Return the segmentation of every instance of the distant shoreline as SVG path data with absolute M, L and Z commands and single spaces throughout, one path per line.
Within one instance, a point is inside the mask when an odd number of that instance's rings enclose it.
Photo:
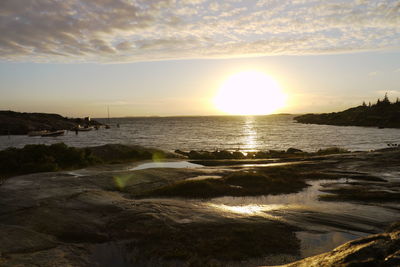
M 294 120 L 300 123 L 307 124 L 333 125 L 340 126 L 354 126 L 367 127 L 390 128 L 400 128 L 400 103 L 399 99 L 392 103 L 388 98 L 386 94 L 382 101 L 379 98 L 375 105 L 370 103 L 368 105 L 364 102 L 362 105 L 339 112 L 316 114 L 311 113 L 294 117 Z
M 114 117 L 110 117 L 110 119 L 121 119 L 142 118 L 195 118 L 200 117 L 198 118 L 207 117 L 258 117 L 279 116 L 298 116 L 301 114 L 281 113 L 276 113 L 278 114 L 274 114 L 254 115 L 232 115 L 228 114 L 218 115 L 172 115 L 162 116 L 158 115 L 144 116 L 132 116 Z M 108 120 L 108 118 L 106 118 L 96 117 L 95 120 Z
M 0 111 L 0 135 L 25 135 L 33 131 L 46 131 L 69 130 L 73 130 L 78 127 L 82 126 L 86 127 L 93 126 L 98 126 L 102 125 L 101 123 L 90 119 L 90 117 L 82 118 L 70 118 L 64 117 L 58 114 L 42 113 L 32 113 L 8 111 Z

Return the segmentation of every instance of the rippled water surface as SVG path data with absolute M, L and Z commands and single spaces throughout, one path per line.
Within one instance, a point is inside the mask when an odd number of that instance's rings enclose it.
M 13 145 L 18 147 L 28 144 L 44 144 L 62 142 L 75 146 L 93 146 L 111 143 L 135 144 L 160 148 L 166 150 L 172 151 L 176 149 L 187 150 L 206 150 L 223 149 L 249 151 L 275 149 L 286 149 L 290 147 L 294 147 L 309 151 L 314 151 L 320 148 L 337 146 L 353 150 L 368 150 L 386 147 L 388 143 L 397 143 L 400 138 L 400 129 L 383 129 L 364 127 L 349 127 L 302 124 L 296 123 L 291 115 L 274 115 L 272 116 L 222 116 L 200 117 L 167 117 L 129 118 L 111 119 L 111 130 L 101 129 L 97 131 L 81 132 L 77 135 L 73 132 L 67 132 L 65 136 L 57 137 L 0 136 L 0 150 Z M 120 128 L 115 127 L 116 123 L 120 123 Z

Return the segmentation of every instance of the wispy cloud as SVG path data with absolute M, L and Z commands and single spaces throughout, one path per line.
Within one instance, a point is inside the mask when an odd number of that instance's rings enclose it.
M 381 72 L 379 71 L 375 71 L 368 73 L 368 76 L 372 77 L 375 76 L 379 75 Z
M 226 57 L 264 55 L 296 55 L 396 49 L 400 49 L 400 2 L 396 0 L 387 0 L 367 1 L 359 0 L 347 1 L 343 0 L 327 1 L 305 0 L 286 1 L 274 0 L 249 1 L 239 0 L 221 1 L 199 0 L 65 0 L 61 1 L 47 0 L 28 1 L 24 0 L 1 0 L 0 5 L 0 59 L 9 61 L 62 62 L 124 62 L 185 58 Z

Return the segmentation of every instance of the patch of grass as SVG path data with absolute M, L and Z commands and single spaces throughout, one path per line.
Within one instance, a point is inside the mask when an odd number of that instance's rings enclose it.
M 101 145 L 103 146 L 91 147 L 89 148 L 92 154 L 106 163 L 123 163 L 128 161 L 137 160 L 150 160 L 159 161 L 166 158 L 171 158 L 175 157 L 173 154 L 165 152 L 161 150 L 130 145 L 114 144 Z
M 0 174 L 7 176 L 30 173 L 54 171 L 65 169 L 78 168 L 84 167 L 99 162 L 99 160 L 91 154 L 90 150 L 70 147 L 62 143 L 48 145 L 50 146 L 42 145 L 27 145 L 23 148 L 19 149 L 15 148 L 9 148 L 0 152 Z
M 315 153 L 318 155 L 324 155 L 335 154 L 348 153 L 350 152 L 346 149 L 337 147 L 328 147 L 330 148 L 320 149 Z
M 209 198 L 221 196 L 247 196 L 294 193 L 297 192 L 308 186 L 306 180 L 336 180 L 340 178 L 345 178 L 362 180 L 383 181 L 381 178 L 365 175 L 358 175 L 354 174 L 350 175 L 339 173 L 330 173 L 319 170 L 320 165 L 310 164 L 298 164 L 300 165 L 279 166 L 271 167 L 255 168 L 250 171 L 238 171 L 227 175 L 219 179 L 190 180 L 178 182 L 149 191 L 137 196 L 138 197 L 158 196 L 196 198 Z
M 303 180 L 287 177 L 279 177 L 255 171 L 248 172 L 244 171 L 240 171 L 226 176 L 220 179 L 215 179 L 193 180 L 179 182 L 156 189 L 146 193 L 144 196 L 167 196 L 171 197 L 176 196 L 181 197 L 208 198 L 220 196 L 240 196 L 259 195 L 278 194 L 298 192 L 308 185 Z
M 22 148 L 10 148 L 0 151 L 0 175 L 4 177 L 9 177 L 24 174 L 42 172 L 47 172 L 81 168 L 102 163 L 121 163 L 130 161 L 145 160 L 152 160 L 157 161 L 174 156 L 172 154 L 168 154 L 160 150 L 154 149 L 149 149 L 138 146 L 131 146 L 116 144 L 95 147 L 81 148 L 70 147 L 63 143 L 50 145 L 27 145 Z
M 199 180 L 185 181 L 178 182 L 174 184 L 165 186 L 154 190 L 147 193 L 144 195 L 161 196 L 168 196 L 172 197 L 174 196 L 187 197 L 204 198 L 223 195 L 226 194 L 232 194 L 238 190 L 236 190 L 228 186 L 222 181 L 218 179 L 207 179 L 203 180 Z

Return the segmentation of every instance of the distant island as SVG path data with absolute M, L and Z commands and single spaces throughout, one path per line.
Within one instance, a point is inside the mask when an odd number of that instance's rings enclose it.
M 367 104 L 363 101 L 362 105 L 339 112 L 316 114 L 307 114 L 295 117 L 293 119 L 300 123 L 345 126 L 361 126 L 368 127 L 391 128 L 400 128 L 400 101 L 398 97 L 395 102 L 391 103 L 386 93 L 383 99 L 378 99 L 375 104 Z
M 89 118 L 68 118 L 57 114 L 39 113 L 25 113 L 10 111 L 0 111 L 0 135 L 24 135 L 32 131 L 41 131 L 46 130 L 50 131 L 61 130 L 72 130 L 80 125 L 81 126 L 91 126 L 102 125 L 102 124 Z

